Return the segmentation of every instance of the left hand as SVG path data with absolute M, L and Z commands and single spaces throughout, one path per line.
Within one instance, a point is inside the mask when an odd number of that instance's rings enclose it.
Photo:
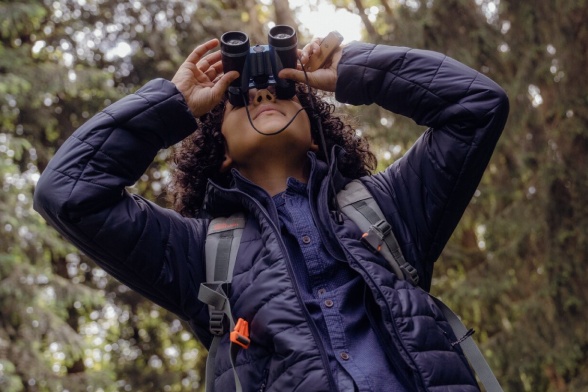
M 199 117 L 205 114 L 215 107 L 221 100 L 230 83 L 240 75 L 237 71 L 232 71 L 227 73 L 223 73 L 220 50 L 209 54 L 208 52 L 217 47 L 219 43 L 217 39 L 213 39 L 199 46 L 191 53 L 180 67 L 171 81 L 183 95 L 188 106 L 194 117 Z
M 337 67 L 342 55 L 342 47 L 338 47 L 333 53 L 330 59 L 323 67 L 312 72 L 307 72 L 308 82 L 311 87 L 325 91 L 334 92 L 336 87 L 337 79 Z M 315 38 L 298 53 L 302 64 L 307 64 L 311 56 L 318 55 L 321 50 L 320 46 L 321 38 Z M 298 65 L 297 69 L 289 68 L 284 69 L 279 73 L 279 77 L 305 83 L 306 79 L 300 65 Z

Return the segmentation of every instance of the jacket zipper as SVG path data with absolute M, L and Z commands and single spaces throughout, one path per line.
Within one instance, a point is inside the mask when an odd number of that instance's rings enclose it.
M 347 256 L 348 260 L 353 261 L 356 266 L 354 269 L 360 269 L 363 273 L 362 275 L 367 277 L 370 283 L 376 290 L 380 297 L 384 297 L 382 291 L 369 274 L 361 264 L 347 249 L 339 240 L 339 245 L 343 248 Z M 400 344 L 396 344 L 397 349 L 403 353 L 405 357 L 409 358 L 412 365 L 411 368 L 418 369 L 414 360 L 408 351 L 399 335 L 397 327 L 392 316 L 392 312 L 391 308 L 387 305 L 387 309 L 391 319 L 391 324 L 393 328 L 393 331 L 399 343 Z M 425 391 L 426 389 L 421 373 L 417 371 L 418 379 L 420 381 L 420 385 L 416 385 L 419 389 Z M 378 330 L 376 327 L 376 333 Z M 391 343 L 394 343 L 393 339 Z
M 355 270 L 360 269 L 362 272 L 362 276 L 365 276 L 369 282 L 377 291 L 380 297 L 384 297 L 383 293 L 363 266 L 348 250 L 341 242 L 339 238 L 335 236 L 339 245 L 343 250 L 348 261 L 352 261 L 358 267 L 354 267 L 350 264 Z M 400 342 L 400 347 L 396 348 L 403 352 L 404 356 L 410 359 L 413 368 L 417 368 L 413 358 L 408 352 L 402 341 L 399 337 L 398 331 L 393 319 L 391 308 L 387 304 L 388 313 L 390 314 L 392 321 L 391 323 L 398 341 Z M 421 374 L 418 372 L 418 378 L 421 384 L 416 386 L 420 389 L 426 390 Z M 325 191 L 319 192 L 319 198 L 323 197 L 323 200 L 328 200 L 328 196 L 324 197 L 323 193 L 328 191 L 328 187 Z M 311 212 L 316 222 L 321 222 L 316 220 L 316 211 L 311 207 Z M 328 222 L 333 225 L 332 219 Z M 388 357 L 391 354 L 386 353 Z M 375 332 L 378 332 L 377 327 Z M 328 207 L 328 201 L 327 203 L 327 209 Z
M 266 368 L 264 371 L 262 378 L 262 385 L 261 383 L 259 390 L 258 388 L 258 392 L 263 392 L 265 391 L 267 387 L 267 383 L 269 375 L 269 370 Z
M 281 238 L 279 230 L 262 205 L 255 199 L 241 191 L 235 190 L 253 202 L 266 220 L 270 225 L 275 235 L 281 251 L 285 260 L 288 273 L 293 283 L 292 285 L 307 322 L 310 328 L 311 332 L 319 350 L 320 355 L 327 374 L 331 390 L 335 391 L 337 389 L 326 353 L 321 339 L 316 326 L 314 322 L 310 316 L 302 299 L 296 278 L 293 272 L 291 262 L 284 243 Z

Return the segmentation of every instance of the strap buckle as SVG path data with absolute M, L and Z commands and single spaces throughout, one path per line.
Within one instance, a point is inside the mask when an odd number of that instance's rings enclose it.
M 216 336 L 220 336 L 224 334 L 226 329 L 225 326 L 225 313 L 221 310 L 211 310 L 210 313 L 209 325 L 209 329 L 212 334 Z
M 400 266 L 406 280 L 407 280 L 416 286 L 417 285 L 419 281 L 419 277 L 418 272 L 415 267 L 410 264 L 406 261 L 404 264 Z
M 248 348 L 250 344 L 248 323 L 245 319 L 239 318 L 233 330 L 230 334 L 230 341 L 235 344 L 236 344 L 244 349 Z
M 391 230 L 391 226 L 385 220 L 381 220 L 369 227 L 368 232 L 363 234 L 361 240 L 372 252 L 376 253 L 380 251 L 386 236 L 390 234 Z

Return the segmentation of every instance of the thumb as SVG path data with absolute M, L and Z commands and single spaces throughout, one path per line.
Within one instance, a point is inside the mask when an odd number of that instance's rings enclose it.
M 335 92 L 336 82 L 336 74 L 326 69 L 320 69 L 315 71 L 305 73 L 308 77 L 308 83 L 310 87 L 325 91 Z M 279 76 L 281 78 L 293 80 L 296 82 L 306 83 L 307 81 L 303 71 L 288 68 L 280 71 Z
M 292 80 L 296 82 L 305 82 L 306 80 L 305 76 L 303 71 L 297 70 L 293 68 L 284 68 L 279 72 L 278 76 L 283 79 L 288 79 Z

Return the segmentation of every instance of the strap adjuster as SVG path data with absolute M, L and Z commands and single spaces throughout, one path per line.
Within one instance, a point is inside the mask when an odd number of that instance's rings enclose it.
M 404 274 L 404 278 L 416 286 L 417 285 L 419 281 L 419 277 L 418 272 L 415 267 L 410 264 L 406 261 L 404 264 L 400 266 L 400 268 Z
M 380 251 L 386 236 L 390 233 L 392 229 L 388 222 L 381 220 L 369 227 L 368 232 L 363 234 L 361 240 L 372 252 L 376 253 Z
M 212 334 L 216 336 L 222 336 L 225 332 L 225 315 L 223 311 L 219 310 L 213 310 L 210 312 L 209 329 Z

